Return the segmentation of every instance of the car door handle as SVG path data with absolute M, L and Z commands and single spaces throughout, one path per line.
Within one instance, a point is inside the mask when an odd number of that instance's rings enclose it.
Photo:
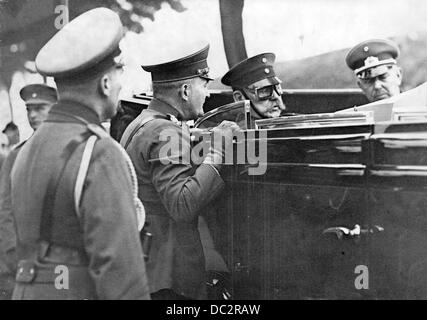
M 359 224 L 356 224 L 353 229 L 351 229 L 344 227 L 331 227 L 326 229 L 321 233 L 325 234 L 332 233 L 336 235 L 339 240 L 341 240 L 344 236 L 353 237 L 357 237 L 363 234 L 372 234 L 382 232 L 384 231 L 384 228 L 380 226 L 376 225 L 370 228 L 366 229 L 362 229 Z

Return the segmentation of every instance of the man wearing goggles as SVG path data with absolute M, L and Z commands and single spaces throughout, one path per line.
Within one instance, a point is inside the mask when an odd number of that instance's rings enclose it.
M 397 65 L 396 59 L 399 54 L 399 48 L 395 43 L 389 40 L 377 39 L 373 39 L 358 44 L 349 51 L 346 57 L 346 62 L 349 68 L 353 70 L 357 78 L 357 83 L 364 93 L 370 102 L 386 99 L 396 95 L 400 94 L 400 87 L 402 80 L 402 70 Z
M 233 88 L 233 97 L 235 101 L 250 100 L 252 109 L 252 115 L 254 119 L 272 118 L 279 117 L 286 108 L 281 98 L 282 90 L 281 85 L 282 81 L 276 77 L 273 66 L 276 56 L 272 53 L 264 53 L 252 57 L 245 60 L 236 65 L 227 72 L 221 79 L 222 83 Z

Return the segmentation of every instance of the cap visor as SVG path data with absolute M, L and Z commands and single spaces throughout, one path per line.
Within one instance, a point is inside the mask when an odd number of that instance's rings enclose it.
M 35 105 L 52 104 L 56 102 L 44 100 L 38 99 L 30 99 L 25 102 L 26 105 Z
M 214 81 L 214 78 L 212 78 L 208 76 L 200 76 L 200 77 L 210 81 Z
M 273 77 L 266 78 L 271 85 L 274 85 L 282 83 L 282 81 L 278 78 L 275 76 Z
M 390 66 L 393 64 L 388 64 L 386 65 L 382 65 L 367 69 L 368 70 L 363 71 L 360 73 L 360 77 L 363 79 L 367 79 L 376 77 L 382 75 L 386 73 L 390 70 Z

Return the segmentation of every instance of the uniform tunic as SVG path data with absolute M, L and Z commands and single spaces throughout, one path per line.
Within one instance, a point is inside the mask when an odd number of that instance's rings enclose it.
M 11 182 L 10 177 L 13 166 L 19 150 L 23 143 L 21 143 L 9 152 L 0 171 L 0 299 L 10 299 L 13 290 L 14 282 L 14 274 L 16 270 L 17 263 L 16 258 L 16 237 L 15 226 L 13 218 L 11 203 Z
M 147 271 L 151 293 L 164 289 L 172 289 L 178 294 L 194 299 L 206 298 L 205 277 L 205 260 L 198 228 L 198 216 L 205 210 L 209 204 L 222 190 L 224 183 L 218 172 L 213 166 L 202 164 L 198 167 L 194 166 L 188 161 L 191 150 L 189 143 L 181 143 L 190 137 L 188 128 L 182 127 L 170 120 L 168 115 L 176 117 L 178 114 L 177 109 L 155 98 L 150 104 L 127 128 L 122 138 L 121 144 L 125 145 L 132 132 L 147 118 L 153 118 L 135 133 L 126 149 L 131 158 L 137 172 L 139 196 L 143 203 L 146 211 L 146 228 L 153 236 L 152 244 L 147 264 Z M 160 133 L 165 133 L 179 137 L 179 148 L 174 148 L 168 155 L 175 161 L 169 164 L 163 163 L 160 158 L 163 153 L 162 148 L 169 142 L 160 140 Z M 176 162 L 182 160 L 180 164 Z
M 42 299 L 54 299 L 64 292 L 69 292 L 60 299 L 70 299 L 83 298 L 90 293 L 88 298 L 103 299 L 144 299 L 149 298 L 143 255 L 137 228 L 136 210 L 133 202 L 131 177 L 124 157 L 115 141 L 107 136 L 96 140 L 86 178 L 80 203 L 81 218 L 78 218 L 74 207 L 74 187 L 86 140 L 92 134 L 85 123 L 97 124 L 101 129 L 98 115 L 90 107 L 71 101 L 62 101 L 53 106 L 47 119 L 19 152 L 12 174 L 12 206 L 17 228 L 18 252 L 18 259 L 34 259 L 34 253 L 41 239 L 59 249 L 60 255 L 71 250 L 84 253 L 87 258 L 87 264 L 79 267 L 74 279 L 70 279 L 70 290 L 55 290 L 52 283 L 37 283 L 37 278 L 33 283 L 14 288 L 18 293 L 16 298 Z M 56 264 L 44 261 L 39 269 L 44 272 L 43 277 L 48 278 Z M 72 267 L 72 263 L 59 263 Z
M 12 150 L 9 153 L 0 172 L 0 256 L 6 261 L 3 261 L 10 271 L 14 271 L 16 268 L 16 262 L 14 258 L 14 255 L 16 247 L 16 236 L 15 227 L 13 219 L 11 199 L 11 182 L 10 178 L 12 169 L 19 151 L 24 143 L 21 143 Z

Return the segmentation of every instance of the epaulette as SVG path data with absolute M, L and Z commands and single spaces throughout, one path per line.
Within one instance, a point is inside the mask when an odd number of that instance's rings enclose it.
M 90 124 L 87 124 L 87 129 L 98 137 L 99 139 L 104 138 L 110 137 L 108 133 L 101 127 L 98 125 L 92 123 L 88 123 Z

